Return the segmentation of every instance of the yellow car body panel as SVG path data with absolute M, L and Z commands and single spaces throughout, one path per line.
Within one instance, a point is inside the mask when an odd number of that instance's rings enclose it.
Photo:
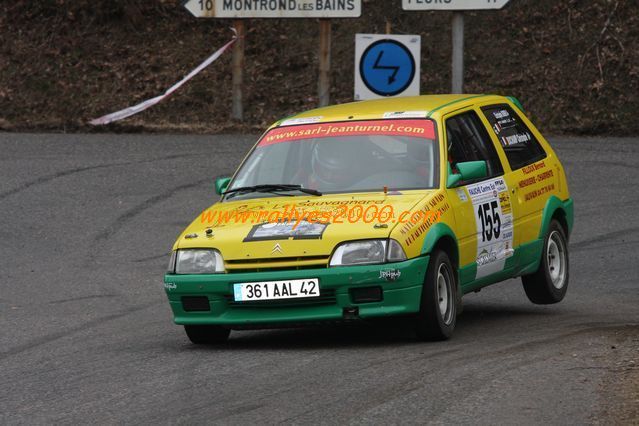
M 388 238 L 392 227 L 390 222 L 387 227 L 375 227 L 378 221 L 357 221 L 350 223 L 343 213 L 343 206 L 351 207 L 360 206 L 364 209 L 390 205 L 395 212 L 409 211 L 431 191 L 407 191 L 400 195 L 385 195 L 381 192 L 377 193 L 366 193 L 325 195 L 321 197 L 297 197 L 293 200 L 289 197 L 279 197 L 234 201 L 215 204 L 198 216 L 186 229 L 175 244 L 174 249 L 211 247 L 220 251 L 224 259 L 237 265 L 243 263 L 251 263 L 258 259 L 276 260 L 315 256 L 325 256 L 323 261 L 324 265 L 337 244 L 346 241 L 375 238 Z M 300 212 L 326 212 L 330 214 L 331 222 L 322 235 L 322 239 L 279 240 L 281 251 L 273 252 L 274 240 L 254 241 L 247 245 L 244 241 L 252 228 L 264 221 L 255 216 L 248 216 L 246 221 L 234 219 L 242 216 L 242 212 L 255 212 L 266 211 L 274 215 L 280 213 L 284 216 L 294 209 Z M 227 214 L 235 214 L 234 218 L 228 221 L 207 221 L 208 217 L 219 218 Z M 287 263 L 298 266 L 297 259 Z M 207 228 L 212 230 L 211 237 L 206 234 Z M 288 264 L 284 261 L 282 267 Z M 194 235 L 198 237 L 186 238 Z

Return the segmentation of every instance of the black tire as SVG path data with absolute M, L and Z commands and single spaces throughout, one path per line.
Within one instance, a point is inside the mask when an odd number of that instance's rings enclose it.
M 187 335 L 191 342 L 194 344 L 210 345 L 219 344 L 226 342 L 230 334 L 230 329 L 212 325 L 185 325 L 184 328 Z
M 458 298 L 457 293 L 457 275 L 447 254 L 442 251 L 434 251 L 431 256 L 422 291 L 420 310 L 416 320 L 416 333 L 419 339 L 427 341 L 439 341 L 448 339 L 452 335 L 456 322 Z
M 564 231 L 559 222 L 553 219 L 550 224 L 549 230 L 544 240 L 542 256 L 539 268 L 535 273 L 522 276 L 522 281 L 525 292 L 527 296 L 532 303 L 543 305 L 548 304 L 554 304 L 562 301 L 566 294 L 569 280 L 569 260 L 567 239 Z

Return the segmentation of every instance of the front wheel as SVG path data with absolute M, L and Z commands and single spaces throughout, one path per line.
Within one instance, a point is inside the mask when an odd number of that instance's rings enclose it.
M 432 254 L 426 275 L 422 293 L 420 311 L 416 320 L 416 334 L 422 341 L 447 340 L 452 334 L 456 324 L 457 308 L 457 299 L 456 295 L 457 287 L 456 274 L 447 254 L 442 251 L 437 251 Z
M 184 328 L 187 335 L 191 342 L 195 344 L 202 344 L 207 345 L 220 344 L 226 342 L 230 334 L 230 329 L 212 325 L 185 325 Z
M 530 301 L 536 304 L 552 304 L 560 302 L 564 297 L 567 291 L 569 276 L 569 261 L 567 240 L 563 228 L 556 220 L 552 220 L 550 226 L 549 231 L 544 241 L 544 246 L 539 268 L 535 273 L 522 276 L 522 281 L 526 294 Z

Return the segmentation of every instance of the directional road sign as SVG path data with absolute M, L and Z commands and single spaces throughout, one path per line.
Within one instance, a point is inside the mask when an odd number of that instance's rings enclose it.
M 418 96 L 420 91 L 420 63 L 421 37 L 417 35 L 390 35 L 356 34 L 355 65 L 355 100 L 361 100 L 397 96 Z
M 185 0 L 184 5 L 194 16 L 202 18 L 231 18 L 235 19 L 246 18 L 353 18 L 361 16 L 361 0 Z
M 510 0 L 402 0 L 402 6 L 404 10 L 451 10 L 455 11 L 468 10 L 491 10 L 503 8 Z

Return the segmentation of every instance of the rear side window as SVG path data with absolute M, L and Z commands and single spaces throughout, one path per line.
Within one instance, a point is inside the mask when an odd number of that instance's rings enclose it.
M 512 170 L 516 170 L 545 158 L 546 154 L 542 147 L 529 129 L 516 113 L 508 105 L 500 105 L 484 108 L 482 109 L 491 126 L 504 150 Z

